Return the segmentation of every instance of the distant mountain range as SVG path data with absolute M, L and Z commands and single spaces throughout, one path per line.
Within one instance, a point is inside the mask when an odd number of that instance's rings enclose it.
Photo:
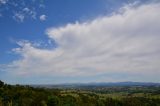
M 57 84 L 39 84 L 31 85 L 29 86 L 36 87 L 51 88 L 79 88 L 94 87 L 105 87 L 120 86 L 160 86 L 160 83 L 145 82 L 104 82 L 96 83 L 92 82 L 94 83 L 71 83 Z

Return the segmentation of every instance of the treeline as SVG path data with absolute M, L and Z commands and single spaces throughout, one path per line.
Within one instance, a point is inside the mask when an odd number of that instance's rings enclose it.
M 0 106 L 160 106 L 160 97 L 155 98 L 141 97 L 136 97 L 128 96 L 121 98 L 117 98 L 106 97 L 102 97 L 98 94 L 94 93 L 83 93 L 80 91 L 75 92 L 71 93 L 67 93 L 62 90 L 58 89 L 51 89 L 39 88 L 35 88 L 28 86 L 12 85 L 4 84 L 4 82 L 0 81 Z

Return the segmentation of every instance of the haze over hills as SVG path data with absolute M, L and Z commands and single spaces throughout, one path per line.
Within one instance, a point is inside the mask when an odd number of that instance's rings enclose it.
M 36 87 L 51 88 L 79 88 L 94 87 L 107 87 L 124 86 L 122 87 L 129 86 L 160 86 L 160 83 L 146 82 L 102 82 L 96 83 L 98 82 L 93 82 L 91 83 L 70 83 L 56 84 L 32 84 L 29 86 Z

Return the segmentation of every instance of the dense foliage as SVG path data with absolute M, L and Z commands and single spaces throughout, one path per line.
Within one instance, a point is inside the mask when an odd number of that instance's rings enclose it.
M 60 89 L 34 88 L 29 86 L 11 85 L 6 84 L 1 81 L 0 82 L 0 106 L 160 106 L 160 87 L 153 86 L 151 87 L 114 87 L 96 88 L 91 90 L 87 89 Z

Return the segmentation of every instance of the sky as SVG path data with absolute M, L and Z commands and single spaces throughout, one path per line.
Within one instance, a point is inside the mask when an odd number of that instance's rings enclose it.
M 159 0 L 0 0 L 0 79 L 11 84 L 48 84 L 71 83 L 107 82 L 121 82 L 125 81 L 144 82 L 160 82 L 160 26 L 160 4 Z

